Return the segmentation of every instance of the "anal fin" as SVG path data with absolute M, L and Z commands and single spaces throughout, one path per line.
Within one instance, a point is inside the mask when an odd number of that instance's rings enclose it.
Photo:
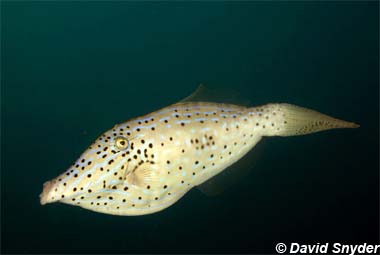
M 196 187 L 203 193 L 208 196 L 215 196 L 220 194 L 229 188 L 235 185 L 245 177 L 248 176 L 252 169 L 255 167 L 256 163 L 262 155 L 262 149 L 259 142 L 258 144 L 239 160 L 224 170 L 222 172 Z

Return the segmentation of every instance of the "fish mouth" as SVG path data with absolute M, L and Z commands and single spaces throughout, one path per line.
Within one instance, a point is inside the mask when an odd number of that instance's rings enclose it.
M 43 184 L 43 190 L 41 194 L 38 196 L 40 197 L 40 201 L 41 205 L 42 205 L 53 202 L 52 201 L 52 199 L 49 199 L 49 196 L 51 192 L 53 185 L 54 184 L 50 181 L 48 181 Z

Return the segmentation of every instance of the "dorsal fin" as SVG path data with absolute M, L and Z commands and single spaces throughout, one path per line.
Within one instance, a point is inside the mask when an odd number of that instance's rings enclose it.
M 211 89 L 202 84 L 200 84 L 197 88 L 192 94 L 178 102 L 178 103 L 185 102 L 210 102 L 230 104 L 234 104 L 238 105 L 247 106 L 249 105 L 249 101 L 247 99 L 241 98 L 240 94 L 237 92 L 231 89 L 222 88 L 215 89 Z

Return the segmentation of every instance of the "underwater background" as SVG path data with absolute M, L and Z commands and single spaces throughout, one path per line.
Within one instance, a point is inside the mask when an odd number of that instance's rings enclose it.
M 307 244 L 340 242 L 346 244 L 379 243 L 379 2 L 275 2 L 105 2 L 99 1 L 43 2 L 1 1 L 1 253 L 262 253 L 274 253 L 277 242 Z M 134 217 L 124 217 L 101 214 L 80 208 L 58 203 L 40 206 L 39 199 L 43 184 L 68 168 L 97 136 L 117 124 L 176 102 L 192 93 L 200 83 L 215 89 L 233 89 L 250 101 L 252 106 L 274 102 L 285 102 L 313 109 L 332 116 L 361 124 L 360 129 L 327 131 L 305 136 L 281 138 L 266 138 L 255 148 L 260 154 L 248 176 L 218 196 L 208 197 L 195 188 L 172 206 L 156 214 Z

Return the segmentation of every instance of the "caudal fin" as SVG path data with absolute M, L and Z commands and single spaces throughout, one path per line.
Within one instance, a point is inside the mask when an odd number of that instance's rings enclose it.
M 343 121 L 318 112 L 313 110 L 289 104 L 281 103 L 283 104 L 270 104 L 259 107 L 251 108 L 249 109 L 251 116 L 257 116 L 255 127 L 262 129 L 263 136 L 290 136 L 303 135 L 331 129 L 346 128 L 357 128 L 360 126 L 352 122 Z
M 278 106 L 280 111 L 283 113 L 283 127 L 280 131 L 278 135 L 281 136 L 288 136 L 303 135 L 317 132 L 325 130 L 343 128 L 357 128 L 360 126 L 358 124 L 334 118 L 329 116 L 310 109 L 305 108 L 289 104 L 279 104 Z

